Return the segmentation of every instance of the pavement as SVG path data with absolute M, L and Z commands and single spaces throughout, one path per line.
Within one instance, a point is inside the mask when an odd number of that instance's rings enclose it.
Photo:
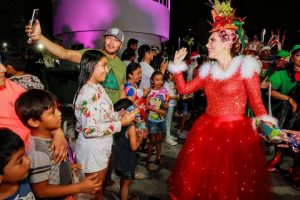
M 145 163 L 143 158 L 146 158 L 146 154 L 139 152 L 140 160 L 137 166 L 137 171 L 142 172 L 147 176 L 141 180 L 136 180 L 131 186 L 130 193 L 137 195 L 139 200 L 167 200 L 167 180 L 171 172 L 177 156 L 185 140 L 179 139 L 178 144 L 174 146 L 168 145 L 163 142 L 162 149 L 162 153 L 166 162 L 167 166 L 163 168 L 159 167 L 155 172 L 149 172 L 146 168 Z M 271 176 L 272 185 L 272 189 L 274 196 L 274 200 L 300 200 L 300 191 L 293 188 L 290 184 L 290 182 L 287 174 L 277 173 L 272 173 Z M 113 200 L 118 199 L 118 193 L 120 188 L 119 183 L 119 177 L 113 173 L 112 178 L 115 182 L 114 186 L 106 187 L 104 195 L 106 200 Z M 292 159 L 289 157 L 284 157 L 283 164 L 282 162 L 281 168 L 287 170 L 292 163 Z M 173 135 L 177 132 L 174 123 L 171 130 Z M 272 158 L 272 154 L 266 154 L 266 159 L 269 160 Z M 156 156 L 152 156 L 154 160 Z

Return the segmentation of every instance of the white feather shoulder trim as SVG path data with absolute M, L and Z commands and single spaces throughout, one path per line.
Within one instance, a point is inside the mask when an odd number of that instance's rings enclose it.
M 174 74 L 175 73 L 179 73 L 187 70 L 188 68 L 186 64 L 186 63 L 183 62 L 179 64 L 175 64 L 174 62 L 170 62 L 168 66 L 168 70 L 172 73 Z
M 245 78 L 251 78 L 254 72 L 257 72 L 259 74 L 261 70 L 262 64 L 260 61 L 255 58 L 251 56 L 245 56 L 242 63 L 241 72 L 241 76 Z
M 212 63 L 206 62 L 208 63 L 204 63 L 201 67 L 200 65 L 199 74 L 199 76 L 202 78 L 204 78 L 208 76 L 209 75 Z

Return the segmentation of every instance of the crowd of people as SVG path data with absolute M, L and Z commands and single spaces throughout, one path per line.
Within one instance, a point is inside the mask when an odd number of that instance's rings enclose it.
M 124 33 L 118 28 L 108 29 L 104 35 L 103 49 L 70 50 L 51 41 L 42 34 L 41 26 L 38 20 L 25 27 L 25 31 L 32 43 L 40 43 L 50 52 L 59 58 L 79 65 L 78 87 L 74 97 L 73 105 L 76 135 L 75 149 L 72 149 L 62 129 L 62 115 L 57 97 L 45 88 L 39 77 L 25 73 L 25 56 L 18 52 L 8 52 L 0 58 L 0 199 L 102 199 L 105 186 L 115 184 L 111 179 L 113 169 L 120 178 L 119 198 L 123 200 L 138 198 L 129 192 L 130 186 L 141 173 L 136 170 L 138 156 L 136 151 L 145 151 L 147 155 L 145 162 L 148 171 L 156 171 L 158 166 L 166 168 L 161 145 L 177 145 L 178 138 L 185 139 L 168 181 L 168 195 L 171 200 L 214 199 L 272 199 L 272 194 L 269 174 L 277 171 L 282 172 L 280 165 L 285 155 L 292 156 L 293 164 L 288 172 L 293 186 L 300 191 L 300 106 L 300 45 L 294 45 L 291 50 L 284 50 L 278 35 L 266 45 L 258 40 L 246 41 L 242 25 L 244 21 L 236 16 L 229 2 L 221 3 L 217 1 L 211 4 L 213 16 L 212 30 L 208 40 L 206 57 L 196 52 L 188 52 L 186 48 L 178 49 L 171 60 L 156 47 L 148 44 L 139 45 L 137 39 L 130 38 L 120 60 L 118 54 L 124 42 Z M 177 134 L 170 131 L 174 116 L 180 117 Z M 266 163 L 265 154 L 269 149 L 273 149 L 274 158 Z M 278 133 L 276 143 L 269 131 Z M 260 125 L 257 121 L 262 122 L 268 129 L 260 129 Z M 187 120 L 193 121 L 192 128 L 186 125 Z

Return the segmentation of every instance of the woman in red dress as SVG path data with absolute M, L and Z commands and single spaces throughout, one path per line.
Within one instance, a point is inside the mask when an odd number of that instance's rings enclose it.
M 192 93 L 203 87 L 207 98 L 207 105 L 206 112 L 196 120 L 179 154 L 172 174 L 169 179 L 169 197 L 174 200 L 193 200 L 197 199 L 206 200 L 234 200 L 272 199 L 269 176 L 266 167 L 265 155 L 258 135 L 251 120 L 245 116 L 246 106 L 248 101 L 256 117 L 266 122 L 276 124 L 276 119 L 268 116 L 260 95 L 259 73 L 261 66 L 253 57 L 236 56 L 241 49 L 243 39 L 241 34 L 236 33 L 241 30 L 241 18 L 235 18 L 233 9 L 227 1 L 229 15 L 219 10 L 217 4 L 213 5 L 214 23 L 207 45 L 209 58 L 216 60 L 203 65 L 199 71 L 199 76 L 186 83 L 181 72 L 188 68 L 182 63 L 187 52 L 185 48 L 175 52 L 174 63 L 169 65 L 169 70 L 174 73 L 179 94 L 186 94 Z

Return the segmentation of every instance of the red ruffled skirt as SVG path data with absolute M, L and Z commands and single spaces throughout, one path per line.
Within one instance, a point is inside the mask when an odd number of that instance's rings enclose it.
M 194 124 L 179 154 L 174 168 L 169 180 L 169 195 L 172 200 L 194 200 L 198 199 L 205 200 L 248 200 L 261 199 L 268 200 L 272 198 L 269 174 L 267 172 L 265 155 L 261 144 L 259 135 L 253 131 L 250 118 L 236 116 L 226 117 L 214 117 L 203 114 Z

